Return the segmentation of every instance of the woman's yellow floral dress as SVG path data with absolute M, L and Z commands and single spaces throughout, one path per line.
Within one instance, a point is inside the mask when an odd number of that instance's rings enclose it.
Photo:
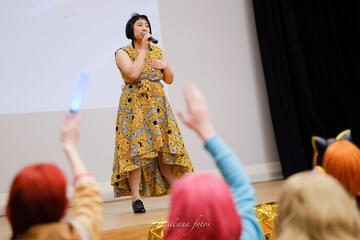
M 172 166 L 172 172 L 178 177 L 193 172 L 193 168 L 184 145 L 182 137 L 176 120 L 166 96 L 161 81 L 163 78 L 163 71 L 152 68 L 145 62 L 142 72 L 137 80 L 131 80 L 120 70 L 123 79 L 125 84 L 120 98 L 116 124 L 116 130 L 113 172 L 111 183 L 114 189 L 114 196 L 118 197 L 126 195 L 131 195 L 131 191 L 128 181 L 130 171 L 141 168 L 140 195 L 147 196 L 161 196 L 167 194 L 170 186 L 159 170 L 159 161 Z M 149 50 L 146 55 L 146 59 L 162 59 L 162 51 L 157 45 L 151 45 Z M 119 49 L 116 51 L 125 51 L 134 63 L 139 53 L 134 49 L 128 46 Z

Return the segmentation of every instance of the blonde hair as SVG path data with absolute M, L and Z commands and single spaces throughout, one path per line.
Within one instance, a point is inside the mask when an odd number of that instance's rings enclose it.
M 328 175 L 312 173 L 313 172 L 303 172 L 294 175 L 285 181 L 281 194 L 279 205 L 279 215 L 277 221 L 276 231 L 278 240 L 287 240 L 291 239 L 304 240 L 331 240 L 336 239 L 347 240 L 360 239 L 360 216 L 355 204 L 349 195 L 341 185 L 332 177 Z

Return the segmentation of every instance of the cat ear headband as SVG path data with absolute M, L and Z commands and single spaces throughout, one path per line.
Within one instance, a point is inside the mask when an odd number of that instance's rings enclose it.
M 313 136 L 312 139 L 312 146 L 314 151 L 314 155 L 315 157 L 313 163 L 314 167 L 318 166 L 322 167 L 323 165 L 323 157 L 326 150 L 329 145 L 338 140 L 347 140 L 351 141 L 352 137 L 351 136 L 351 130 L 347 129 L 338 134 L 336 138 L 331 138 L 327 139 L 317 136 Z

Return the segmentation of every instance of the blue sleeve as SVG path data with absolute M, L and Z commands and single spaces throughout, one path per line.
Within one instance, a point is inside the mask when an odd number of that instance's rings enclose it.
M 254 190 L 242 165 L 239 160 L 233 152 L 219 136 L 215 136 L 205 142 L 205 148 L 211 153 L 224 177 L 230 186 L 238 213 L 241 217 L 242 227 L 243 228 L 240 240 L 259 240 L 263 239 L 263 234 L 259 225 L 253 208 L 256 206 L 256 201 L 254 197 Z

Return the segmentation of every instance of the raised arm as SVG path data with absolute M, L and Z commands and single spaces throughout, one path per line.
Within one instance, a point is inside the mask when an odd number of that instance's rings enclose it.
M 88 172 L 84 164 L 81 160 L 79 153 L 76 146 L 79 138 L 79 129 L 78 127 L 80 118 L 78 114 L 76 114 L 73 119 L 69 114 L 65 118 L 61 134 L 61 142 L 65 153 L 69 162 L 74 175 L 74 185 L 75 189 L 74 194 L 74 200 L 72 216 L 70 222 L 75 228 L 80 236 L 92 239 L 100 239 L 100 231 L 102 220 L 103 205 L 98 186 L 95 181 L 93 176 Z
M 79 135 L 79 130 L 78 125 L 79 127 L 80 116 L 77 114 L 75 114 L 74 118 L 68 114 L 65 118 L 62 129 L 61 136 L 61 140 L 62 146 L 71 167 L 72 173 L 73 171 L 74 176 L 78 176 L 87 173 L 87 170 L 85 166 L 81 160 L 76 146 L 78 141 Z
M 256 201 L 254 197 L 254 190 L 250 183 L 247 175 L 242 165 L 237 157 L 220 137 L 216 135 L 213 125 L 209 121 L 207 104 L 202 94 L 195 85 L 192 84 L 184 89 L 184 94 L 187 105 L 188 112 L 187 116 L 181 112 L 178 112 L 180 118 L 186 125 L 197 133 L 205 143 L 206 149 L 210 152 L 228 184 L 230 185 L 238 213 L 242 218 L 243 231 L 241 235 L 241 239 L 251 240 L 263 239 L 263 235 L 257 220 L 253 209 L 256 205 Z

